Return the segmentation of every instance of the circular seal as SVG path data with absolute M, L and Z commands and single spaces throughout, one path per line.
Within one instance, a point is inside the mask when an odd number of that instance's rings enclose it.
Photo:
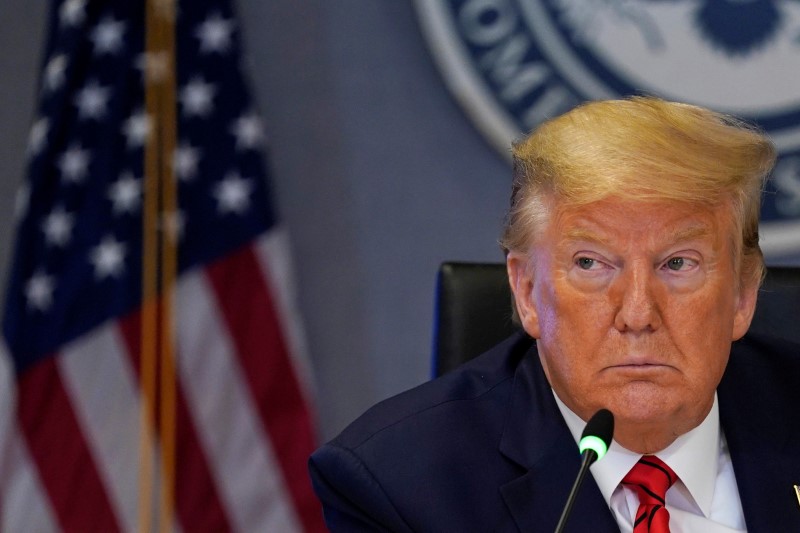
M 561 114 L 584 100 L 613 98 L 644 93 L 697 104 L 738 116 L 763 128 L 775 142 L 780 156 L 764 196 L 761 229 L 763 250 L 769 258 L 800 254 L 800 77 L 800 1 L 781 0 L 416 0 L 417 15 L 430 49 L 450 89 L 491 144 L 508 157 L 511 142 L 547 118 Z

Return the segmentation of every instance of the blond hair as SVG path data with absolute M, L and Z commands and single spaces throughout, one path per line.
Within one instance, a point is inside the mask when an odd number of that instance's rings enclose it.
M 710 206 L 731 201 L 733 221 L 737 236 L 734 245 L 741 282 L 761 280 L 764 270 L 763 256 L 758 243 L 758 226 L 761 194 L 765 180 L 775 161 L 775 149 L 770 140 L 754 127 L 735 118 L 692 105 L 670 102 L 652 97 L 634 97 L 624 100 L 598 101 L 583 104 L 567 113 L 544 123 L 530 135 L 513 146 L 514 171 L 511 203 L 500 244 L 507 251 L 526 251 L 547 217 L 546 199 L 553 199 L 561 206 L 585 205 L 609 197 L 644 200 L 670 200 Z

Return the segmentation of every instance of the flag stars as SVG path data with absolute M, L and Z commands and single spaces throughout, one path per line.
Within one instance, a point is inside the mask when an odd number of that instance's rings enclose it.
M 232 34 L 234 29 L 234 25 L 232 19 L 223 19 L 218 13 L 210 16 L 195 29 L 195 36 L 200 40 L 200 53 L 216 53 L 223 54 L 229 51 L 232 43 Z
M 86 6 L 87 0 L 66 0 L 61 6 L 59 13 L 59 20 L 62 25 L 68 27 L 76 27 L 82 25 L 86 17 Z
M 125 23 L 121 21 L 117 21 L 109 17 L 105 17 L 92 31 L 90 37 L 94 45 L 94 53 L 97 55 L 115 55 L 119 53 L 123 44 L 123 35 L 125 31 Z
M 59 54 L 51 57 L 44 69 L 43 86 L 45 92 L 54 92 L 62 87 L 66 79 L 65 75 L 68 62 L 68 58 L 63 54 Z
M 222 214 L 233 213 L 239 215 L 243 215 L 250 208 L 250 195 L 254 189 L 252 180 L 242 178 L 235 172 L 231 172 L 220 182 L 215 185 L 213 191 L 213 195 L 217 201 L 217 209 Z
M 62 153 L 57 162 L 57 165 L 61 172 L 62 179 L 67 182 L 78 183 L 82 182 L 87 176 L 90 159 L 89 151 L 83 149 L 78 145 L 73 145 Z
M 112 203 L 112 208 L 115 215 L 128 214 L 132 214 L 136 212 L 140 206 L 141 202 L 142 186 L 141 180 L 136 178 L 131 172 L 125 172 L 109 187 L 108 196 Z
M 123 274 L 124 270 L 124 259 L 126 251 L 126 244 L 119 242 L 111 235 L 106 235 L 98 245 L 91 249 L 89 256 L 90 261 L 94 267 L 94 271 L 95 279 L 99 281 L 111 277 L 117 278 Z
M 130 148 L 142 147 L 145 143 L 150 134 L 152 127 L 152 122 L 149 116 L 144 111 L 140 109 L 123 122 L 122 132 L 127 140 L 127 146 Z
M 201 156 L 200 150 L 187 143 L 182 143 L 175 151 L 173 159 L 173 166 L 175 173 L 179 180 L 186 182 L 192 181 L 197 174 L 199 161 Z
M 52 305 L 53 301 L 53 294 L 55 287 L 55 281 L 53 276 L 50 276 L 40 269 L 29 278 L 25 285 L 24 290 L 28 309 L 44 312 L 48 311 Z
M 50 130 L 50 124 L 48 119 L 43 117 L 36 121 L 31 128 L 28 141 L 28 153 L 32 156 L 39 155 L 46 144 L 48 134 Z
M 259 118 L 255 113 L 251 112 L 236 119 L 231 126 L 231 133 L 236 137 L 236 150 L 248 150 L 257 148 L 263 140 L 264 136 L 261 122 Z
M 78 109 L 80 119 L 89 119 L 100 120 L 106 115 L 108 102 L 110 97 L 110 89 L 99 85 L 96 81 L 91 81 L 82 89 L 77 94 L 75 98 L 74 103 Z
M 46 244 L 50 246 L 54 246 L 62 248 L 69 244 L 72 238 L 72 232 L 75 222 L 75 218 L 74 214 L 68 213 L 62 206 L 58 206 L 45 217 L 42 223 L 41 228 L 44 233 Z
M 213 110 L 213 98 L 216 92 L 216 88 L 211 84 L 196 76 L 181 89 L 179 98 L 182 105 L 183 114 L 189 117 L 194 116 L 207 117 Z

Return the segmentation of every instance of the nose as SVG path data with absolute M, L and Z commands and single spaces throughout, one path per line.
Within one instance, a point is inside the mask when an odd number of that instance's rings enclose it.
M 658 281 L 652 267 L 648 265 L 632 265 L 623 269 L 623 273 L 615 282 L 617 309 L 614 325 L 618 331 L 635 333 L 653 331 L 659 328 L 662 323 L 661 311 L 657 299 Z

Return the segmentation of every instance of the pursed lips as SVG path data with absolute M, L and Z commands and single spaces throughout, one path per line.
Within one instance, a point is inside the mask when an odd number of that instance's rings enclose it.
M 630 355 L 625 357 L 622 361 L 616 362 L 606 368 L 613 369 L 615 368 L 622 369 L 643 370 L 665 368 L 672 368 L 672 365 L 669 364 L 661 358 L 652 356 L 651 355 L 633 356 Z
M 607 367 L 602 371 L 606 376 L 614 381 L 621 379 L 625 382 L 640 381 L 652 382 L 659 381 L 677 370 L 674 366 L 653 360 L 649 361 L 629 361 L 621 362 Z

